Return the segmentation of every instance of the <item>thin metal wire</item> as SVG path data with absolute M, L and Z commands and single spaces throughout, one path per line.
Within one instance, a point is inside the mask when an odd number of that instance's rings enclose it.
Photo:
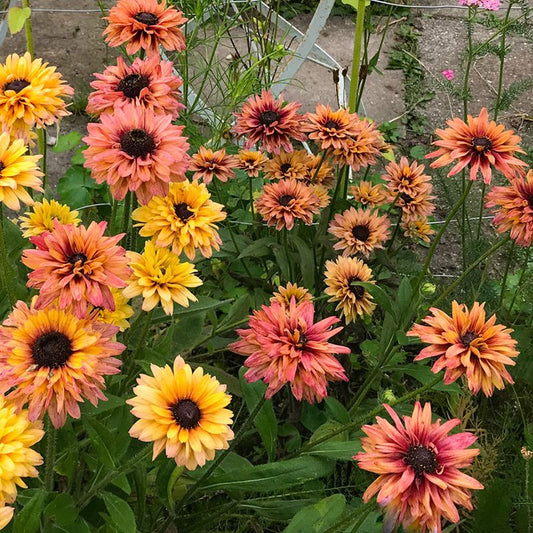
M 371 3 L 406 9 L 468 9 L 468 6 L 464 5 L 451 5 L 451 4 L 435 5 L 400 4 L 383 0 L 371 0 Z M 101 9 L 66 9 L 44 8 L 32 8 L 32 12 L 61 13 L 101 13 Z M 519 6 L 513 6 L 510 8 L 516 10 L 522 8 Z M 8 10 L 0 10 L 0 14 L 8 13 Z

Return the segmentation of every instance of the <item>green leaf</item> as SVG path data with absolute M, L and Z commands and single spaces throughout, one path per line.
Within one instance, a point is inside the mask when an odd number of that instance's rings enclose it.
M 351 441 L 341 441 L 329 440 L 314 447 L 305 454 L 337 460 L 344 461 L 352 461 L 354 455 L 362 450 L 359 440 Z
M 336 494 L 323 499 L 319 502 L 310 506 L 304 508 L 297 513 L 284 531 L 284 533 L 322 533 L 326 531 L 339 519 L 343 512 L 346 504 L 345 497 L 341 494 Z
M 399 314 L 399 317 L 406 317 L 408 309 L 410 305 L 413 293 L 410 280 L 404 276 L 399 286 L 396 300 Z
M 46 506 L 44 514 L 49 518 L 52 518 L 60 526 L 66 526 L 73 523 L 78 517 L 79 512 L 71 495 L 64 493 L 60 493 Z
M 341 0 L 345 5 L 349 5 L 351 6 L 357 11 L 359 4 L 362 1 L 360 0 Z M 365 0 L 364 3 L 365 7 L 370 5 L 370 0 Z
M 191 361 L 189 363 L 192 368 L 202 367 L 204 371 L 212 375 L 218 379 L 221 383 L 226 385 L 229 393 L 236 396 L 240 397 L 242 396 L 242 392 L 239 380 L 234 376 L 230 374 L 224 370 L 215 366 L 204 363 L 199 363 Z
M 24 506 L 16 516 L 13 525 L 13 533 L 34 533 L 39 530 L 41 514 L 42 512 L 47 494 L 45 490 L 38 490 Z
M 75 130 L 74 130 L 66 134 L 59 136 L 56 143 L 52 148 L 52 152 L 64 152 L 76 148 L 80 143 L 82 139 L 82 134 Z
M 177 316 L 181 317 L 192 314 L 210 310 L 214 310 L 234 301 L 233 299 L 222 300 L 218 300 L 205 296 L 198 296 L 198 302 L 191 302 L 188 307 L 175 306 L 174 311 L 172 316 Z M 154 312 L 152 319 L 152 324 L 155 324 L 172 321 L 171 316 L 165 314 L 162 308 L 158 307 Z
M 311 247 L 299 237 L 291 235 L 290 237 L 290 241 L 294 246 L 300 257 L 300 264 L 303 284 L 306 288 L 313 289 L 315 280 L 314 264 L 315 264 L 313 253 Z
M 252 510 L 259 515 L 266 518 L 277 522 L 290 520 L 302 507 L 312 504 L 315 500 L 311 498 L 300 499 L 296 498 L 289 498 L 281 494 L 277 499 L 272 498 L 245 500 L 238 503 L 238 508 L 248 509 Z
M 308 455 L 284 461 L 270 463 L 244 468 L 218 475 L 214 475 L 208 483 L 203 487 L 203 491 L 236 490 L 248 492 L 261 492 L 278 491 L 301 484 L 309 480 L 327 476 L 332 472 L 332 462 L 320 458 Z
M 388 370 L 391 371 L 400 371 L 418 380 L 421 384 L 425 384 L 435 379 L 435 374 L 432 372 L 430 367 L 419 363 L 412 363 L 412 364 L 400 366 L 396 365 Z M 432 389 L 440 391 L 460 393 L 461 389 L 457 382 L 446 385 L 439 383 L 433 386 Z
M 13 35 L 21 31 L 24 26 L 25 22 L 31 15 L 31 9 L 28 7 L 21 8 L 17 7 L 14 7 L 9 10 L 8 19 L 8 27 L 11 34 Z
M 186 351 L 196 347 L 205 337 L 204 328 L 205 312 L 200 312 L 193 315 L 186 315 L 179 318 L 177 324 L 172 324 L 172 353 L 183 353 Z
M 247 317 L 250 312 L 250 308 L 251 302 L 249 294 L 245 294 L 241 296 L 234 302 L 232 304 L 229 312 L 224 318 L 217 326 L 217 330 L 222 330 L 225 326 L 233 324 Z
M 93 418 L 88 417 L 84 419 L 84 425 L 91 440 L 92 448 L 93 446 L 99 459 L 107 468 L 115 468 L 114 455 L 114 438 L 107 428 Z
M 262 257 L 271 254 L 271 246 L 276 243 L 275 238 L 271 237 L 263 237 L 253 242 L 242 250 L 237 259 L 240 259 L 248 257 Z
M 396 309 L 392 306 L 392 300 L 390 297 L 382 288 L 375 284 L 368 282 L 357 282 L 353 281 L 351 285 L 357 286 L 361 286 L 370 293 L 379 305 L 386 311 L 390 313 L 392 317 L 396 319 L 397 315 Z
M 421 145 L 415 145 L 410 149 L 410 153 L 411 157 L 416 158 L 414 159 L 424 160 L 427 153 L 427 149 L 425 146 Z
M 106 508 L 110 516 L 112 521 L 117 528 L 116 531 L 119 531 L 123 533 L 136 533 L 136 522 L 134 513 L 128 503 L 114 494 L 105 491 L 102 495 Z
M 509 518 L 512 513 L 512 502 L 510 494 L 510 486 L 502 480 L 495 480 L 492 484 L 487 487 L 477 495 L 478 501 L 473 516 L 474 520 L 473 527 L 473 533 L 480 533 L 493 532 L 504 533 L 512 533 L 513 530 L 510 525 Z
M 272 401 L 266 401 L 254 420 L 255 425 L 265 446 L 269 459 L 272 460 L 275 456 L 277 440 L 277 420 L 273 410 Z M 249 411 L 252 412 L 264 396 L 267 387 L 262 381 L 257 381 L 253 383 L 248 383 L 243 376 L 246 370 L 243 366 L 240 370 L 240 376 L 241 390 L 246 404 Z
M 325 403 L 328 410 L 333 416 L 336 420 L 342 423 L 349 423 L 351 419 L 348 410 L 344 406 L 344 405 L 334 398 L 330 396 L 325 398 Z
M 90 175 L 87 170 L 82 167 L 77 165 L 69 168 L 64 176 L 60 178 L 57 187 L 58 194 L 61 202 L 67 204 L 72 208 L 76 208 L 91 204 L 91 195 L 88 189 L 89 188 L 86 180 L 90 179 Z

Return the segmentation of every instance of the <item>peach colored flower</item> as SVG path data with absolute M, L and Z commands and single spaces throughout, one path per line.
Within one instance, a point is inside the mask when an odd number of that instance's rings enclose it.
M 438 357 L 431 370 L 436 373 L 445 368 L 444 384 L 450 384 L 465 374 L 470 391 L 477 394 L 481 389 L 486 396 L 491 396 L 494 388 L 503 389 L 506 381 L 512 384 L 513 380 L 505 367 L 515 365 L 514 359 L 519 353 L 514 349 L 517 343 L 510 335 L 512 330 L 496 323 L 496 314 L 486 320 L 484 306 L 476 301 L 470 310 L 466 306 L 453 301 L 451 317 L 437 308 L 430 308 L 431 314 L 422 320 L 428 325 L 415 324 L 406 335 L 417 337 L 429 345 L 416 356 L 415 361 L 431 357 Z
M 81 417 L 79 403 L 87 399 L 94 405 L 106 398 L 102 391 L 105 387 L 104 376 L 118 374 L 121 361 L 112 356 L 121 354 L 126 346 L 113 340 L 119 328 L 114 325 L 98 323 L 95 317 L 77 318 L 71 309 L 62 310 L 52 304 L 44 309 L 37 309 L 33 304 L 30 308 L 20 300 L 0 329 L 0 389 L 3 393 L 11 390 L 8 396 L 19 408 L 28 403 L 29 419 L 35 421 L 47 412 L 55 428 L 65 425 L 67 414 L 75 418 Z
M 187 140 L 182 134 L 184 126 L 172 125 L 172 115 L 157 115 L 150 109 L 143 110 L 130 103 L 110 114 L 106 113 L 100 116 L 101 123 L 89 123 L 87 127 L 89 135 L 82 140 L 89 146 L 83 153 L 86 159 L 84 166 L 91 169 L 91 174 L 97 183 L 108 182 L 113 197 L 121 201 L 128 191 L 134 191 L 140 203 L 144 205 L 154 196 L 164 196 L 168 194 L 169 183 L 183 181 L 189 164 L 189 157 L 186 153 L 189 147 Z
M 487 195 L 487 207 L 492 208 L 496 215 L 493 222 L 500 234 L 510 230 L 510 236 L 520 245 L 526 247 L 531 246 L 533 239 L 533 170 L 529 170 L 525 178 L 514 178 L 510 180 L 510 184 L 506 186 L 498 186 L 493 188 Z
M 357 132 L 348 139 L 343 142 L 341 146 L 333 151 L 333 155 L 335 162 L 342 166 L 349 165 L 355 173 L 362 168 L 372 165 L 376 163 L 376 157 L 386 150 L 387 146 L 383 139 L 382 135 L 379 131 L 375 122 L 371 122 L 365 118 L 358 121 L 357 126 Z
M 447 176 L 453 176 L 469 165 L 470 170 L 469 175 L 470 180 L 475 180 L 480 170 L 486 184 L 491 183 L 492 171 L 492 166 L 508 178 L 512 178 L 519 174 L 523 174 L 522 167 L 528 165 L 513 155 L 517 153 L 525 153 L 518 145 L 521 139 L 511 130 L 506 130 L 504 125 L 488 120 L 488 112 L 486 108 L 482 108 L 479 117 L 468 116 L 467 123 L 457 117 L 447 121 L 449 127 L 443 130 L 438 128 L 435 133 L 441 138 L 433 143 L 439 149 L 426 155 L 426 158 L 438 158 L 430 164 L 431 168 L 440 168 L 455 163 Z
M 109 16 L 104 18 L 109 23 L 103 34 L 106 38 L 106 43 L 115 48 L 126 43 L 126 54 L 133 55 L 141 49 L 145 50 L 148 55 L 159 55 L 159 45 L 169 51 L 183 51 L 186 47 L 184 35 L 179 26 L 184 24 L 188 20 L 182 16 L 182 12 L 177 10 L 173 7 L 167 7 L 165 0 L 160 3 L 158 0 L 119 0 L 115 6 L 110 9 Z
M 193 178 L 196 180 L 202 179 L 205 184 L 210 184 L 214 177 L 223 182 L 235 177 L 233 169 L 237 167 L 238 161 L 235 156 L 226 154 L 226 150 L 223 148 L 216 151 L 200 146 L 198 152 L 192 156 L 190 170 L 194 172 Z
M 238 154 L 238 158 L 237 167 L 243 170 L 251 177 L 259 177 L 259 172 L 263 170 L 264 166 L 268 159 L 262 152 L 256 151 L 244 150 L 240 150 Z
M 123 248 L 116 244 L 125 234 L 108 237 L 104 235 L 107 225 L 105 221 L 98 223 L 93 221 L 87 229 L 82 225 L 77 227 L 71 224 L 63 225 L 54 219 L 52 232 L 45 232 L 29 239 L 38 249 L 24 249 L 22 262 L 33 271 L 29 273 L 27 285 L 40 291 L 35 304 L 35 309 L 44 309 L 57 299 L 61 310 L 72 306 L 72 311 L 78 318 L 82 318 L 87 314 L 88 304 L 114 311 L 114 302 L 110 287 L 121 288 L 125 286 L 131 271 Z
M 315 323 L 314 318 L 315 309 L 312 302 L 304 301 L 297 305 L 294 296 L 288 307 L 276 301 L 255 311 L 248 322 L 249 328 L 236 330 L 241 339 L 229 346 L 231 350 L 247 357 L 244 363 L 249 369 L 244 375 L 248 382 L 263 380 L 268 386 L 265 396 L 269 399 L 286 384 L 290 382 L 291 390 L 296 399 L 300 401 L 304 399 L 310 403 L 321 400 L 327 396 L 327 385 L 329 381 L 347 380 L 342 366 L 333 355 L 350 353 L 350 348 L 329 343 L 328 340 L 343 328 L 330 328 L 340 320 L 336 317 L 330 317 Z
M 258 213 L 260 213 L 269 226 L 275 225 L 278 231 L 284 228 L 291 231 L 297 219 L 303 220 L 306 225 L 312 224 L 313 218 L 313 214 L 318 214 L 320 201 L 310 188 L 302 182 L 294 180 L 282 180 L 265 185 L 262 192 L 255 202 L 255 206 Z
M 261 94 L 250 97 L 245 103 L 240 113 L 235 113 L 236 123 L 233 130 L 240 137 L 247 137 L 244 146 L 247 150 L 258 142 L 267 152 L 279 153 L 282 148 L 287 152 L 291 152 L 293 148 L 291 140 L 304 141 L 306 137 L 302 130 L 303 117 L 296 112 L 302 105 L 296 102 L 291 102 L 284 106 L 282 96 L 275 100 L 271 90 L 263 90 Z
M 331 107 L 318 104 L 316 107 L 316 113 L 307 113 L 305 116 L 306 121 L 303 125 L 303 131 L 309 133 L 309 139 L 313 140 L 319 145 L 321 150 L 336 149 L 342 150 L 348 141 L 357 136 L 359 132 L 359 116 L 354 113 L 350 113 L 345 109 L 341 108 L 336 111 L 332 111 Z
M 386 197 L 384 189 L 381 183 L 374 185 L 372 182 L 363 180 L 358 183 L 360 184 L 350 187 L 349 192 L 353 197 L 354 201 L 370 208 L 373 208 L 383 204 L 386 202 Z
M 470 432 L 462 432 L 449 435 L 450 430 L 462 423 L 458 418 L 441 423 L 440 419 L 432 421 L 431 405 L 427 402 L 423 408 L 416 402 L 411 416 L 403 416 L 403 422 L 389 405 L 384 405 L 395 425 L 380 417 L 376 417 L 376 425 L 363 425 L 362 430 L 368 436 L 361 439 L 363 450 L 354 456 L 360 468 L 380 475 L 365 491 L 363 499 L 366 503 L 378 492 L 377 501 L 384 509 L 384 531 L 396 531 L 401 524 L 405 532 L 422 533 L 441 533 L 442 517 L 453 523 L 459 522 L 458 505 L 472 511 L 471 491 L 485 488 L 479 481 L 463 473 L 461 469 L 470 466 L 479 449 L 469 448 L 478 438 Z
M 332 302 L 339 302 L 335 311 L 341 311 L 341 316 L 344 316 L 347 324 L 356 320 L 358 316 L 371 315 L 376 307 L 371 294 L 362 286 L 354 284 L 354 282 L 366 282 L 376 284 L 373 279 L 372 270 L 362 261 L 356 258 L 339 256 L 335 261 L 326 261 L 325 280 L 326 288 L 324 293 L 332 297 L 327 301 Z
M 129 67 L 120 55 L 117 59 L 117 64 L 107 67 L 103 73 L 95 73 L 96 81 L 91 82 L 91 87 L 96 90 L 89 94 L 86 112 L 97 116 L 103 113 L 112 113 L 115 108 L 121 108 L 130 103 L 134 104 L 144 109 L 150 109 L 156 114 L 169 114 L 174 119 L 178 117 L 180 111 L 184 106 L 179 102 L 180 88 L 182 81 L 178 76 L 174 75 L 172 62 L 160 60 L 159 56 L 153 56 L 145 60 L 137 57 Z
M 369 257 L 371 252 L 375 249 L 382 248 L 390 236 L 389 230 L 390 222 L 386 215 L 381 216 L 369 210 L 358 209 L 352 208 L 346 210 L 341 214 L 336 214 L 329 227 L 329 232 L 338 239 L 334 247 L 335 250 L 342 250 L 344 256 L 354 255 L 361 252 L 365 257 Z

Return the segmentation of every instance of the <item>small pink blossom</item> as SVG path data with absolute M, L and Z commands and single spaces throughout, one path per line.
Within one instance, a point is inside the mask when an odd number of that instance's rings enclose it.
M 442 75 L 448 80 L 450 81 L 454 79 L 454 71 L 452 70 L 444 70 L 443 72 L 442 70 Z
M 499 10 L 500 6 L 500 0 L 459 0 L 459 4 L 474 7 L 474 6 L 493 11 Z

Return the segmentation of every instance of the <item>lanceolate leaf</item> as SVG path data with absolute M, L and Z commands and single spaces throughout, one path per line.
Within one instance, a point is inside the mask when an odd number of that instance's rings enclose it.
M 227 490 L 235 490 L 247 492 L 265 492 L 276 491 L 299 485 L 309 480 L 326 476 L 331 473 L 333 462 L 310 456 L 304 456 L 293 459 L 244 468 L 214 476 L 210 480 L 202 489 L 206 491 Z

